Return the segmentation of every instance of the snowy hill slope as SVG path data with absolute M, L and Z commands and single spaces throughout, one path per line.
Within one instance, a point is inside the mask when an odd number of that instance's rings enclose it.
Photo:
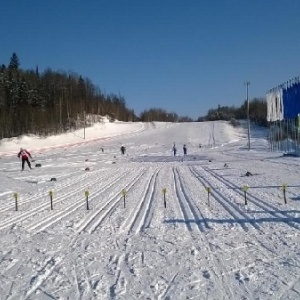
M 300 289 L 299 273 L 300 261 L 299 231 L 300 227 L 299 168 L 299 159 L 268 152 L 265 130 L 253 128 L 251 132 L 251 151 L 247 147 L 247 131 L 242 128 L 233 128 L 225 122 L 187 123 L 118 123 L 87 129 L 85 140 L 77 138 L 82 132 L 72 133 L 73 139 L 69 136 L 50 138 L 43 140 L 32 137 L 21 140 L 3 141 L 0 146 L 1 157 L 0 178 L 0 299 L 238 299 L 299 299 Z M 35 161 L 42 166 L 22 172 L 16 153 L 21 146 L 29 148 Z M 288 203 L 284 204 L 282 183 L 287 183 L 286 197 Z M 187 144 L 188 155 L 183 157 L 182 145 Z M 172 151 L 174 141 L 179 153 L 174 157 Z M 50 191 L 53 192 L 53 210 L 50 209 Z M 246 207 L 243 187 L 248 186 Z M 120 153 L 120 145 L 126 146 L 125 156 Z M 18 212 L 13 194 L 17 193 Z M 244 176 L 248 170 L 253 176 Z

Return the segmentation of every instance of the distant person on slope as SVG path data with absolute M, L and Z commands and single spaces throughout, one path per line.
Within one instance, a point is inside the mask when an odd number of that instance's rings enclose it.
M 185 144 L 183 146 L 183 151 L 184 155 L 187 155 L 187 148 Z
M 126 150 L 125 146 L 121 146 L 121 148 L 120 149 L 122 154 L 124 155 Z
M 31 154 L 26 149 L 20 148 L 20 152 L 18 154 L 19 159 L 21 156 L 22 162 L 22 170 L 23 172 L 25 163 L 26 161 L 28 165 L 31 170 L 31 164 L 29 160 L 29 157 L 32 158 Z
M 176 153 L 177 151 L 175 143 L 174 144 L 172 150 L 175 157 L 176 155 Z

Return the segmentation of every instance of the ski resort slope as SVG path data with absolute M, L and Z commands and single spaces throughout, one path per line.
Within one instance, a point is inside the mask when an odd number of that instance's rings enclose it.
M 15 300 L 28 299 L 111 299 L 180 300 L 184 299 L 249 300 L 259 299 L 276 300 L 300 298 L 300 209 L 299 158 L 269 152 L 265 129 L 251 127 L 251 150 L 247 144 L 247 130 L 242 127 L 234 128 L 225 121 L 196 123 L 103 123 L 87 129 L 83 140 L 83 130 L 42 140 L 33 136 L 1 141 L 0 149 L 0 299 Z M 21 164 L 16 155 L 21 146 L 30 150 L 35 164 L 42 166 L 21 172 Z M 284 203 L 283 184 L 287 184 L 285 195 L 288 204 Z M 123 144 L 127 148 L 124 156 L 119 150 Z M 187 144 L 187 155 L 183 156 L 182 146 Z M 175 142 L 177 155 L 173 156 L 172 147 Z M 53 191 L 51 210 L 50 191 Z M 245 176 L 248 171 L 253 176 Z

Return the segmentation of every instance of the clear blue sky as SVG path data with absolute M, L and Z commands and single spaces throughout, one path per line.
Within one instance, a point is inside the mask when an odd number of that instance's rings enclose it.
M 23 69 L 34 69 L 38 65 L 40 72 L 49 67 L 54 70 L 72 71 L 88 78 L 106 93 L 120 94 L 124 96 L 128 107 L 134 109 L 138 115 L 144 109 L 161 108 L 194 118 L 205 115 L 210 108 L 215 108 L 219 105 L 240 106 L 246 98 L 245 81 L 250 81 L 249 98 L 264 97 L 267 90 L 283 82 L 300 74 L 300 0 L 157 0 L 91 0 L 87 1 L 79 0 L 35 0 L 1 0 L 0 5 L 0 63 L 8 64 L 13 51 L 18 55 Z

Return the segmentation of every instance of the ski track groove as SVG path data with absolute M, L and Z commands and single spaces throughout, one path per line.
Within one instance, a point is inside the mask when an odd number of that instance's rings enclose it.
M 56 267 L 61 264 L 64 258 L 63 256 L 58 256 L 58 258 L 53 258 L 53 257 L 46 262 L 44 267 L 38 271 L 38 275 L 33 277 L 30 283 L 30 287 L 25 294 L 25 299 L 29 300 L 45 281 L 53 272 Z M 145 219 L 149 218 L 149 211 L 151 207 L 155 190 L 155 187 L 157 179 L 158 171 L 154 180 L 155 172 L 152 176 L 147 186 L 147 190 L 139 207 L 135 212 L 135 218 L 133 222 L 130 226 L 129 233 L 132 232 L 140 215 L 143 214 L 143 225 L 138 227 L 142 229 L 144 224 L 147 224 Z M 216 269 L 220 275 L 216 273 L 214 274 L 216 277 L 220 277 L 221 287 L 229 289 L 229 292 L 224 290 L 224 297 L 229 295 L 234 296 L 227 281 L 226 274 L 222 274 L 221 270 L 225 268 L 222 263 L 222 259 L 218 258 L 213 251 L 209 250 L 204 241 L 205 249 L 212 258 L 215 267 L 220 266 Z M 180 177 L 180 173 L 177 169 L 173 169 L 174 184 L 180 207 L 183 200 L 178 198 L 177 187 L 183 199 L 187 202 L 187 206 L 189 206 L 191 213 L 196 212 L 195 221 L 197 214 L 195 208 L 191 203 L 192 199 L 187 196 L 182 179 Z M 128 252 L 124 257 L 123 253 L 117 260 L 116 273 L 114 284 L 110 286 L 109 291 L 112 299 L 119 299 L 118 287 L 122 278 L 122 266 L 128 259 Z M 172 287 L 178 275 L 178 271 L 170 277 L 165 288 L 158 297 L 158 299 L 169 299 L 165 298 Z M 283 299 L 283 297 L 297 282 L 298 278 L 289 284 L 287 289 L 280 294 L 278 299 Z M 84 290 L 80 291 L 78 281 L 76 270 L 75 269 L 77 283 L 78 295 L 82 300 L 84 295 Z M 208 239 L 205 235 L 202 227 L 202 231 L 198 226 L 201 235 L 208 245 Z M 195 174 L 190 168 L 191 173 L 201 182 L 199 173 L 194 169 Z M 218 202 L 226 198 L 219 195 L 219 199 Z M 77 236 L 86 229 L 84 227 L 81 232 L 77 232 Z M 136 182 L 145 174 L 143 172 Z M 232 215 L 230 208 L 226 211 Z M 191 231 L 190 233 L 193 239 L 196 240 Z M 221 181 L 223 181 L 214 175 L 213 177 Z M 112 201 L 118 196 L 115 196 L 110 200 Z M 146 196 L 150 200 L 146 203 Z M 148 205 L 147 209 L 144 209 L 146 204 Z M 203 216 L 198 208 L 198 210 L 204 220 Z M 117 206 L 113 206 L 111 210 L 115 208 Z M 97 191 L 98 195 L 102 192 Z M 253 197 L 258 201 L 260 199 Z M 207 172 L 210 170 L 203 169 Z M 204 179 L 209 182 L 208 178 Z M 110 188 L 106 186 L 106 190 Z M 73 243 L 77 240 L 73 239 Z M 223 182 L 223 184 L 228 185 L 228 182 L 227 184 Z M 129 188 L 130 190 L 134 184 Z M 242 195 L 244 193 L 238 192 Z M 244 285 L 245 290 L 248 291 Z M 241 269 L 236 270 L 240 271 Z
M 248 202 L 253 204 L 258 207 L 262 209 L 266 215 L 271 215 L 274 217 L 280 218 L 281 221 L 292 227 L 296 229 L 300 229 L 300 227 L 292 223 L 299 223 L 300 219 L 299 222 L 291 220 L 295 217 L 289 215 L 287 212 L 283 212 L 271 204 L 270 204 L 265 201 L 254 196 L 249 193 L 248 192 L 247 198 Z M 226 185 L 230 188 L 234 189 L 236 193 L 242 196 L 243 196 L 243 194 L 241 190 L 240 192 L 240 187 L 223 178 L 223 177 L 212 170 L 207 168 L 204 168 L 205 170 L 221 182 Z M 282 214 L 283 216 L 289 218 L 293 218 L 291 219 L 285 219 L 277 215 Z M 270 211 L 270 209 L 272 209 L 275 211 Z
M 34 293 L 35 293 L 53 272 L 56 267 L 64 260 L 65 255 L 63 256 L 59 256 L 55 261 L 54 257 L 47 261 L 45 265 L 38 272 L 36 276 L 32 277 L 29 288 L 27 289 L 24 300 L 27 300 Z M 73 248 L 76 241 L 81 232 L 87 228 L 95 217 L 94 215 L 93 218 L 90 219 L 82 225 L 80 227 L 77 231 L 76 234 L 69 244 L 70 247 Z M 122 200 L 120 199 L 116 201 L 106 214 L 105 213 L 100 221 L 95 222 L 93 227 L 88 231 L 92 232 L 98 227 L 103 220 L 106 215 Z M 115 292 L 116 287 L 120 278 L 120 273 L 121 273 L 119 265 L 119 258 L 118 261 L 119 275 L 114 285 L 110 288 L 111 294 L 114 299 L 117 295 Z M 146 171 L 143 169 L 138 176 L 136 176 L 134 181 L 131 185 L 129 184 L 125 187 L 129 187 L 129 189 L 139 180 Z M 118 198 L 117 194 L 114 198 Z M 51 265 L 49 268 L 49 264 Z
M 203 215 L 197 205 L 192 203 L 192 201 L 188 195 L 184 187 L 184 185 L 178 170 L 176 167 L 175 171 L 177 175 L 178 183 L 179 181 L 180 190 L 182 193 L 193 215 L 195 219 L 197 225 L 201 231 L 204 231 L 203 225 L 199 227 L 200 223 L 197 223 L 197 221 L 202 220 L 203 220 L 204 227 L 207 229 L 211 229 L 211 228 L 208 224 L 205 217 Z M 197 212 L 198 210 L 198 214 Z
M 39 271 L 37 276 L 31 278 L 30 284 L 30 288 L 29 288 L 24 296 L 24 300 L 27 300 L 45 281 L 52 273 L 57 265 L 61 263 L 63 260 L 63 258 L 61 257 L 57 257 L 56 261 L 53 256 L 52 258 L 48 260 L 45 266 Z
M 161 170 L 158 170 L 155 177 L 155 181 L 152 185 L 151 190 L 152 188 L 151 193 L 149 197 L 149 201 L 147 207 L 147 211 L 145 215 L 144 222 L 141 227 L 141 231 L 143 231 L 147 228 L 149 228 L 152 220 L 153 212 L 153 204 L 155 200 L 154 197 L 155 192 L 156 188 L 158 175 L 160 171 Z
M 148 181 L 146 191 L 143 196 L 141 203 L 138 207 L 133 213 L 132 217 L 131 217 L 126 220 L 134 220 L 128 225 L 123 225 L 122 227 L 129 228 L 125 230 L 129 236 L 132 231 L 134 231 L 136 235 L 146 223 L 147 218 L 149 215 L 149 210 L 153 201 L 153 198 L 156 184 L 159 171 L 159 170 L 155 170 Z M 129 254 L 126 250 L 129 237 L 127 237 L 124 241 L 125 254 L 120 256 L 118 259 L 116 278 L 114 284 L 110 288 L 110 295 L 112 299 L 116 299 L 116 297 L 125 292 L 123 291 L 117 292 L 118 285 L 124 286 L 126 291 L 126 276 L 124 277 L 121 276 L 122 272 L 120 265 L 123 264 L 128 268 L 128 258 Z M 136 224 L 140 219 L 139 225 L 135 228 Z M 125 283 L 120 282 L 123 278 Z M 121 258 L 124 256 L 124 259 Z
M 32 277 L 28 288 L 24 296 L 24 300 L 30 299 L 29 297 L 38 290 L 43 283 L 47 280 L 49 276 L 53 273 L 54 269 L 60 265 L 68 254 L 66 253 L 62 255 L 61 256 L 61 251 L 60 253 L 57 257 L 57 260 L 53 257 L 46 262 L 43 267 L 41 267 L 39 271 L 37 271 L 36 275 Z M 81 233 L 84 229 L 84 227 L 82 227 L 82 231 L 78 230 L 77 231 L 66 249 L 70 250 L 74 249 L 74 246 L 77 240 Z M 76 286 L 79 287 L 79 285 Z M 76 275 L 77 277 L 77 272 Z
M 157 169 L 152 175 L 147 185 L 146 191 L 142 197 L 143 200 L 140 203 L 135 211 L 134 211 L 133 215 L 128 218 L 131 222 L 132 223 L 128 226 L 124 225 L 125 229 L 126 227 L 129 229 L 126 229 L 128 236 L 134 230 L 136 235 L 143 227 L 147 218 L 152 201 L 154 192 L 155 185 L 159 171 Z M 139 219 L 140 219 L 139 225 L 134 229 L 135 226 Z
M 176 176 L 174 168 L 172 170 L 173 173 L 174 183 L 175 194 L 178 200 L 179 205 L 181 212 L 182 215 L 185 221 L 188 221 L 190 218 L 185 206 L 184 205 L 181 198 L 182 198 L 180 191 L 179 193 L 179 188 L 178 183 L 176 179 Z M 189 231 L 192 231 L 192 227 L 190 222 L 187 222 L 186 225 Z M 201 230 L 197 225 L 197 227 L 201 232 Z M 192 213 L 189 215 L 192 217 Z
M 121 275 L 121 266 L 120 268 L 121 262 L 121 258 L 125 257 L 125 254 L 121 254 L 121 256 L 116 258 L 116 275 L 115 282 L 111 285 L 109 289 L 110 293 L 110 298 L 115 300 L 118 294 L 116 290 L 117 290 L 118 285 Z M 123 259 L 122 260 L 123 262 Z
M 76 289 L 76 293 L 78 297 L 79 299 L 81 294 L 80 292 L 80 288 L 79 286 L 78 275 L 76 269 L 76 265 L 74 265 L 73 268 L 74 272 L 74 276 Z
M 84 221 L 79 225 L 77 229 L 77 233 L 79 233 L 83 231 L 84 230 L 88 232 L 90 234 L 94 232 L 101 224 L 104 220 L 119 204 L 122 200 L 120 196 L 120 192 L 119 192 L 109 199 L 109 201 L 100 208 L 91 215 L 91 217 Z M 124 187 L 127 191 L 131 189 L 140 179 L 140 178 L 147 172 L 143 169 L 131 182 L 127 183 Z
M 276 300 L 282 300 L 287 299 L 286 297 L 289 291 L 293 291 L 294 293 L 298 294 L 299 298 L 300 296 L 300 292 L 294 289 L 294 287 L 299 281 L 300 283 L 300 276 L 297 276 L 296 279 L 293 280 L 289 283 L 288 283 L 286 288 L 282 291 L 280 293 L 275 299 Z
M 228 290 L 229 285 L 229 281 L 228 276 L 223 270 L 224 265 L 222 264 L 220 260 L 216 255 L 209 247 L 209 242 L 206 235 L 205 236 L 205 231 L 203 227 L 199 224 L 195 224 L 195 225 L 200 236 L 195 236 L 192 233 L 191 225 L 187 224 L 188 229 L 192 239 L 194 247 L 197 249 L 196 245 L 199 240 L 199 237 L 202 241 L 202 245 L 205 245 L 205 250 L 210 258 L 212 265 L 207 264 L 206 268 L 215 273 L 216 285 L 220 285 L 224 287 L 224 291 L 226 289 L 230 295 L 229 300 L 233 294 L 230 288 Z M 186 197 L 184 193 L 180 190 L 182 182 L 180 181 L 178 171 L 173 168 L 174 183 L 177 197 L 180 205 L 181 211 L 184 216 L 184 220 L 189 220 L 187 212 L 184 206 L 182 198 L 184 198 L 188 205 L 191 214 L 193 215 L 193 211 L 191 209 L 189 205 L 189 201 Z M 197 219 L 197 213 L 193 218 Z M 172 288 L 169 285 L 168 289 Z M 166 291 L 164 295 L 166 295 Z
M 23 221 L 33 216 L 37 213 L 39 213 L 41 209 L 46 210 L 49 206 L 49 205 L 48 201 L 44 203 L 35 208 L 30 208 L 32 209 L 28 211 L 23 213 L 23 211 L 21 216 L 14 216 L 5 220 L 5 222 L 0 223 L 0 230 L 1 230 L 16 223 L 17 222 Z M 104 177 L 100 176 L 95 178 L 92 182 L 88 182 L 76 188 L 75 191 L 68 192 L 55 199 L 52 204 L 56 204 L 66 199 L 66 197 L 70 197 L 80 192 L 82 192 L 82 188 L 83 189 L 90 186 L 90 185 L 95 183 L 103 178 Z
M 36 234 L 46 229 L 61 220 L 69 215 L 84 205 L 82 199 L 84 197 L 79 197 L 76 201 L 62 210 L 55 212 L 56 213 L 45 218 L 40 222 L 33 225 L 34 226 L 28 227 L 28 231 L 33 231 L 33 234 Z M 119 174 L 118 176 L 105 185 L 99 190 L 97 192 L 93 193 L 91 197 L 89 197 L 89 202 L 90 204 L 92 200 L 97 197 L 103 192 L 107 190 L 113 185 L 122 179 L 123 174 Z M 83 190 L 83 187 L 80 188 Z M 41 225 L 46 224 L 43 226 Z
M 37 275 L 32 278 L 31 282 L 30 287 L 26 292 L 25 299 L 29 299 L 29 298 L 47 279 L 51 275 L 53 271 L 63 260 L 65 256 L 60 256 L 55 261 L 53 257 L 51 260 L 54 263 L 49 264 L 49 260 L 40 270 Z M 123 277 L 121 279 L 121 271 L 120 264 L 123 262 L 120 260 L 121 256 L 118 260 L 117 273 L 115 282 L 110 288 L 110 294 L 112 299 L 116 299 L 119 294 L 124 292 L 118 293 L 117 289 L 120 281 Z M 87 228 L 96 216 L 92 216 L 94 217 L 82 226 L 77 231 L 76 235 L 70 243 L 70 246 L 74 245 L 78 236 L 79 236 L 81 232 Z M 158 171 L 155 176 L 155 180 L 153 179 L 155 174 L 152 177 L 148 185 L 148 191 L 151 193 L 149 196 L 151 198 L 153 191 L 150 192 L 150 189 L 155 190 L 155 184 L 157 177 Z M 211 256 L 214 263 L 214 267 L 216 268 L 218 262 L 219 266 L 220 264 L 219 260 L 206 246 L 206 250 L 207 250 Z M 168 291 L 172 288 L 172 283 L 175 279 L 177 274 L 169 283 L 163 295 L 167 295 Z M 216 277 L 221 277 L 221 281 L 222 285 L 226 285 L 227 277 L 225 280 L 224 275 L 221 274 Z M 140 175 L 136 177 L 135 181 L 130 188 L 143 176 L 146 171 L 142 171 Z M 93 227 L 96 229 L 102 221 L 102 220 L 96 222 Z M 177 186 L 183 184 L 178 179 Z M 109 211 L 115 208 L 115 204 L 114 203 Z M 199 230 L 202 236 L 205 236 L 200 229 Z M 93 228 L 87 230 L 91 233 Z M 192 238 L 196 240 L 197 238 L 192 236 L 191 233 Z M 175 173 L 173 173 L 174 178 L 175 180 Z M 111 200 L 118 197 L 117 195 Z M 222 270 L 221 266 L 218 270 Z M 232 291 L 227 292 L 232 294 Z M 120 198 L 117 203 L 121 201 Z M 179 176 L 178 172 L 176 176 Z M 217 264 L 215 260 L 218 260 Z
M 167 286 L 163 292 L 159 295 L 158 296 L 158 300 L 165 299 L 167 298 L 165 298 L 170 289 L 171 289 L 172 285 L 176 278 L 178 274 L 178 272 L 176 272 L 169 281 Z
M 235 204 L 231 202 L 221 193 L 218 190 L 214 189 L 212 195 L 217 202 L 226 210 L 241 227 L 241 228 L 247 232 L 250 229 L 243 223 L 241 223 L 240 219 L 236 213 L 237 213 L 250 223 L 248 225 L 252 225 L 255 229 L 260 230 L 260 227 L 256 224 Z M 190 169 L 191 173 L 204 185 L 202 186 L 211 186 L 211 182 L 207 178 L 203 178 L 199 173 L 198 169 L 197 171 L 194 167 Z M 211 178 L 215 178 L 211 175 L 210 173 Z M 235 211 L 232 210 L 233 207 Z
M 5 299 L 6 300 L 12 299 L 15 297 L 12 294 L 13 286 L 14 288 L 15 281 L 12 281 L 10 286 L 8 294 Z M 15 271 L 15 275 L 16 277 L 21 267 L 24 262 L 21 258 L 21 261 L 18 261 L 19 266 L 18 267 L 16 273 Z M 27 262 L 29 261 L 25 262 L 25 263 L 29 263 Z
M 48 192 L 41 192 L 43 193 L 38 193 L 26 200 L 27 199 L 19 199 L 18 202 L 18 207 L 20 208 L 22 205 L 30 203 L 41 198 L 42 197 L 46 197 L 48 196 Z M 1 207 L 1 212 L 2 212 L 14 209 L 15 206 L 14 201 L 10 201 L 9 203 Z M 66 184 L 67 183 L 58 185 L 55 187 L 55 191 L 58 192 L 73 185 L 77 185 L 77 181 L 76 183 Z M 93 176 L 91 175 L 93 174 L 85 174 L 80 177 L 79 179 L 80 181 Z

